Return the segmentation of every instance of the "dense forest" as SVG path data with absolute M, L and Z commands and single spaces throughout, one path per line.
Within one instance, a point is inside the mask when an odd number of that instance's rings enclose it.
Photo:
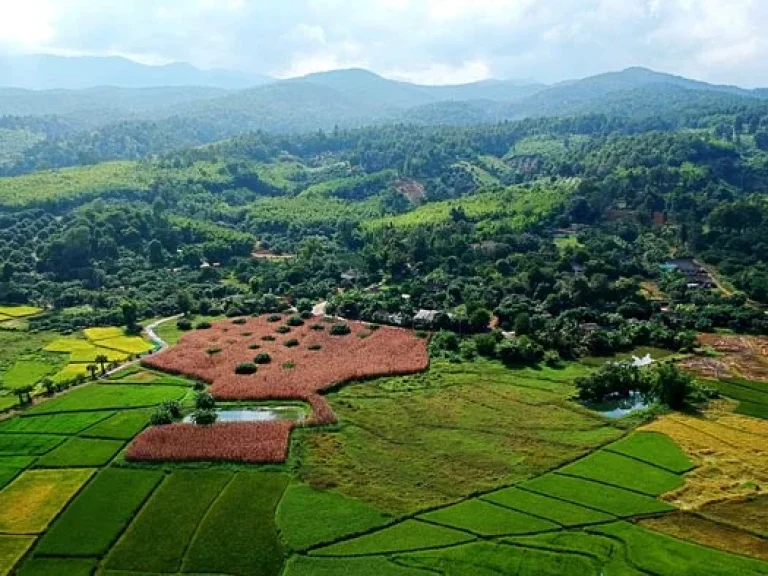
M 760 306 L 768 302 L 768 202 L 768 107 L 759 99 L 715 91 L 677 100 L 655 115 L 629 112 L 533 118 L 469 126 L 401 124 L 364 128 L 335 128 L 293 135 L 256 131 L 200 147 L 184 147 L 219 137 L 218 132 L 200 136 L 204 125 L 178 119 L 178 131 L 156 123 L 122 123 L 85 136 L 55 118 L 3 119 L 8 131 L 50 134 L 4 167 L 11 176 L 0 179 L 0 302 L 41 304 L 52 312 L 32 321 L 34 328 L 68 329 L 122 322 L 126 302 L 142 319 L 190 311 L 211 315 L 257 313 L 328 299 L 330 310 L 347 317 L 410 326 L 420 309 L 429 326 L 479 336 L 469 344 L 435 341 L 452 354 L 497 354 L 501 331 L 515 331 L 519 337 L 501 353 L 509 361 L 610 353 L 643 344 L 679 349 L 692 345 L 694 331 L 724 328 L 768 334 L 768 321 Z M 74 166 L 56 171 L 37 171 L 41 166 Z

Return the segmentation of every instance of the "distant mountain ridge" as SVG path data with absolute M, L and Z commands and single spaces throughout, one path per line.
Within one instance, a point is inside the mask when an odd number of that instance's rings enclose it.
M 88 56 L 68 57 L 49 55 L 16 55 L 12 56 L 0 56 L 0 86 L 39 90 L 63 89 L 76 90 L 99 87 L 134 88 L 188 86 L 203 86 L 230 89 L 241 89 L 264 84 L 274 81 L 270 77 L 226 70 L 202 70 L 186 63 L 175 63 L 158 66 L 148 66 L 123 57 L 92 57 Z

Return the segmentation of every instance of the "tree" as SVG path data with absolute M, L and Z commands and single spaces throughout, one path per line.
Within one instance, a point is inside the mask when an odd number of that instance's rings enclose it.
M 106 374 L 106 365 L 108 361 L 108 357 L 104 354 L 96 355 L 95 362 L 100 365 L 102 375 Z
M 45 388 L 47 396 L 52 396 L 55 391 L 56 387 L 53 381 L 49 378 L 45 378 L 41 381 L 41 385 Z
M 126 327 L 131 328 L 135 326 L 137 322 L 138 315 L 136 303 L 132 301 L 128 300 L 124 300 L 120 306 L 123 317 L 123 322 Z
M 674 410 L 679 410 L 685 406 L 689 397 L 694 391 L 696 387 L 694 378 L 689 374 L 683 372 L 675 365 L 671 363 L 665 363 L 657 366 L 654 371 L 652 388 L 655 395 L 661 403 L 665 404 Z
M 33 386 L 23 386 L 15 390 L 15 394 L 18 396 L 20 405 L 27 405 L 32 404 L 32 398 L 31 394 L 34 388 Z
M 99 367 L 95 364 L 89 364 L 86 369 L 89 371 L 93 380 L 96 380 L 96 373 Z
M 148 257 L 151 264 L 155 265 L 159 265 L 163 264 L 164 260 L 163 247 L 159 240 L 153 239 L 148 246 Z
M 176 301 L 177 309 L 185 315 L 183 316 L 188 316 L 193 306 L 192 299 L 188 292 L 184 291 L 179 291 L 176 297 Z
M 529 314 L 525 313 L 521 313 L 516 316 L 514 326 L 516 335 L 521 336 L 530 334 L 531 330 L 531 319 Z
M 214 410 L 216 406 L 216 402 L 213 396 L 207 392 L 201 391 L 196 394 L 195 401 L 195 405 L 197 410 Z

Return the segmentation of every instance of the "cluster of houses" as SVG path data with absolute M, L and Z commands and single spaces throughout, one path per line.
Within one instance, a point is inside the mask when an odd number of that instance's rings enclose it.
M 713 289 L 716 285 L 709 272 L 694 259 L 684 258 L 670 260 L 660 267 L 666 271 L 676 271 L 681 273 L 687 278 L 687 287 L 691 289 Z

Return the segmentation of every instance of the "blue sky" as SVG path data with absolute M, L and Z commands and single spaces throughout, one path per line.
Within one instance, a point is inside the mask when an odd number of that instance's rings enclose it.
M 493 77 L 550 82 L 638 65 L 718 83 L 732 83 L 747 86 L 768 86 L 768 39 L 759 28 L 768 21 L 768 0 L 213 0 L 0 0 L 0 53 L 10 52 L 105 55 L 122 55 L 148 63 L 186 61 L 203 68 L 220 67 L 287 77 L 336 68 L 365 67 L 389 77 L 434 84 L 469 82 Z

